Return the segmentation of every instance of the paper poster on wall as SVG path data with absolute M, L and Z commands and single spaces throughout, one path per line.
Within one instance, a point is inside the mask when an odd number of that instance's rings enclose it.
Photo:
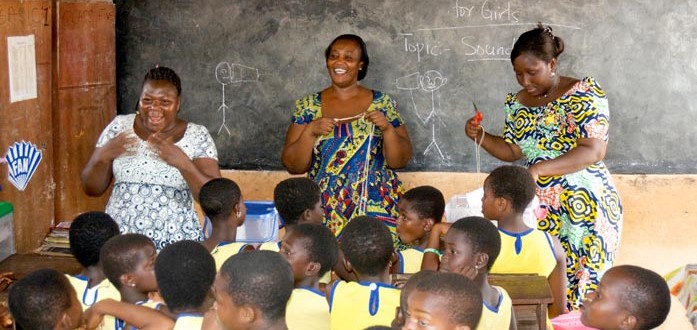
M 10 147 L 5 156 L 5 159 L 8 165 L 8 180 L 20 191 L 24 191 L 26 187 L 38 166 L 42 158 L 42 152 L 34 144 L 23 141 L 19 143 L 17 141 Z
M 35 39 L 33 34 L 26 36 L 16 36 L 7 38 L 10 94 L 10 102 L 12 103 L 24 100 L 33 99 L 37 98 L 37 78 L 35 52 Z

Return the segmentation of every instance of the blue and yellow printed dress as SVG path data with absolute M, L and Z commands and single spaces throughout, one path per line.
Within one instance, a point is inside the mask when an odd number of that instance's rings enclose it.
M 540 177 L 537 182 L 537 194 L 541 204 L 546 205 L 548 212 L 545 218 L 538 221 L 538 228 L 558 237 L 567 254 L 568 301 L 570 309 L 578 308 L 586 293 L 596 289 L 602 275 L 612 266 L 615 259 L 622 227 L 622 207 L 620 198 L 604 162 L 600 161 L 582 170 L 561 176 Z M 505 141 L 519 146 L 529 166 L 542 161 L 556 158 L 574 148 L 579 138 L 596 138 L 608 142 L 609 114 L 608 102 L 603 90 L 593 78 L 587 77 L 578 82 L 568 91 L 557 99 L 543 106 L 527 107 L 518 102 L 515 94 L 509 94 L 505 103 L 506 124 L 503 136 Z
M 395 222 L 398 215 L 397 203 L 404 191 L 400 181 L 394 171 L 387 166 L 383 153 L 383 145 L 382 132 L 370 122 L 360 119 L 339 123 L 332 132 L 319 138 L 315 145 L 308 177 L 317 182 L 322 193 L 321 199 L 325 215 L 325 224 L 338 238 L 349 220 L 360 215 L 370 215 L 384 222 L 390 229 L 394 242 L 399 242 L 395 230 Z M 302 126 L 322 117 L 321 94 L 317 93 L 297 100 L 292 122 Z M 373 91 L 373 100 L 367 111 L 381 111 L 395 128 L 405 124 L 396 108 L 396 102 L 388 95 L 378 91 Z M 362 201 L 364 183 L 367 179 L 367 200 Z M 368 152 L 370 153 L 366 176 L 365 164 Z M 361 203 L 365 205 L 366 214 L 361 212 Z

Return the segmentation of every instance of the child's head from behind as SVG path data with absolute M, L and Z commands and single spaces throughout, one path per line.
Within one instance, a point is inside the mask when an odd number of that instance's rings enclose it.
M 285 318 L 285 308 L 293 289 L 293 275 L 289 264 L 277 252 L 256 250 L 235 255 L 226 260 L 215 279 L 214 290 L 216 301 L 214 307 L 220 324 L 228 330 L 254 328 L 254 324 L 275 322 Z
M 99 264 L 100 249 L 111 238 L 119 234 L 119 228 L 115 221 L 107 214 L 103 212 L 93 211 L 80 214 L 72 222 L 69 231 L 69 242 L 71 251 L 79 263 L 85 268 Z
M 321 224 L 325 218 L 320 199 L 320 187 L 312 180 L 305 177 L 297 177 L 283 180 L 274 188 L 274 204 L 280 215 L 286 225 L 294 225 L 300 223 L 312 223 Z
M 155 273 L 158 286 L 165 303 L 172 312 L 195 311 L 200 309 L 204 304 L 209 293 L 216 274 L 215 261 L 208 251 L 198 242 L 185 240 L 168 245 L 160 252 L 155 261 Z
M 319 278 L 332 268 L 337 261 L 338 257 L 338 245 L 334 234 L 327 228 L 320 224 L 305 223 L 293 226 L 286 234 L 282 242 L 280 253 L 289 263 L 292 269 L 294 275 L 294 279 L 296 284 L 308 277 L 314 277 Z
M 596 291 L 587 294 L 581 309 L 582 313 L 581 320 L 584 325 L 600 329 L 653 329 L 664 322 L 670 309 L 670 291 L 664 279 L 653 271 L 636 266 L 627 265 L 613 267 L 605 273 Z
M 360 274 L 371 276 L 377 276 L 387 269 L 390 263 L 394 249 L 391 235 L 389 229 L 385 225 L 375 218 L 368 216 L 360 216 L 353 219 L 344 227 L 339 240 L 340 247 L 351 269 Z
M 52 269 L 41 269 L 31 273 L 12 285 L 9 290 L 8 303 L 10 311 L 17 325 L 23 329 L 74 329 L 82 324 L 82 307 L 72 286 L 64 274 Z
M 490 221 L 480 217 L 473 216 L 460 219 L 452 224 L 445 237 L 445 250 L 440 265 L 440 270 L 446 272 L 452 272 L 462 274 L 473 280 L 478 274 L 487 273 L 500 253 L 501 245 L 501 240 L 497 228 Z
M 411 189 L 402 196 L 399 203 L 399 216 L 397 220 L 396 232 L 403 243 L 408 244 L 423 239 L 431 229 L 434 224 L 440 222 L 444 213 L 445 203 L 442 193 L 437 189 L 431 186 L 420 186 Z
M 482 199 L 482 212 L 485 218 L 492 220 L 500 220 L 503 211 L 504 201 L 509 204 L 512 212 L 522 214 L 533 199 L 535 195 L 535 183 L 532 177 L 526 169 L 520 166 L 508 165 L 498 167 L 492 171 L 486 179 L 484 185 L 484 195 Z
M 121 235 L 115 236 L 105 243 L 101 250 L 100 257 L 104 274 L 118 290 L 125 286 L 132 287 L 138 291 L 144 293 L 152 292 L 158 290 L 157 285 L 154 268 L 156 256 L 156 251 L 154 243 L 145 235 L 133 233 L 129 233 Z
M 475 283 L 460 274 L 448 273 L 434 273 L 428 274 L 418 282 L 413 290 L 409 293 L 407 318 L 403 329 L 420 329 L 425 323 L 429 329 L 476 329 L 478 323 L 481 316 L 483 303 L 480 290 Z
M 231 220 L 235 222 L 232 226 L 240 226 L 244 221 L 246 213 L 246 209 L 244 204 L 239 186 L 232 180 L 225 178 L 217 178 L 209 181 L 201 187 L 199 194 L 199 202 L 203 211 L 213 223 Z M 234 219 L 230 216 L 234 214 Z

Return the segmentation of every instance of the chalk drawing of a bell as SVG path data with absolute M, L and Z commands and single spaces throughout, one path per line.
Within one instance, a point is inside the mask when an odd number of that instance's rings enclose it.
M 259 80 L 260 73 L 258 69 L 238 64 L 232 64 L 232 83 L 255 82 Z
M 404 90 L 415 90 L 421 88 L 419 76 L 419 72 L 415 72 L 410 74 L 396 79 L 396 88 Z

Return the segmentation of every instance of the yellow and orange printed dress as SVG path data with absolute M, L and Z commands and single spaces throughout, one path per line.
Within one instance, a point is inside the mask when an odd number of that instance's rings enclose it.
M 321 199 L 325 215 L 325 224 L 338 238 L 347 222 L 357 216 L 364 215 L 372 216 L 382 221 L 389 227 L 396 245 L 398 241 L 395 231 L 395 222 L 398 215 L 397 203 L 404 191 L 401 182 L 394 171 L 388 167 L 383 154 L 383 145 L 382 132 L 371 123 L 360 118 L 346 122 L 340 122 L 331 133 L 319 138 L 315 145 L 308 176 L 320 185 Z M 321 94 L 316 93 L 297 100 L 292 118 L 293 124 L 304 125 L 322 117 Z M 390 96 L 379 91 L 373 91 L 373 100 L 366 112 L 381 111 L 395 128 L 405 124 L 396 108 L 396 103 Z M 366 159 L 370 159 L 366 167 Z M 363 193 L 366 186 L 367 192 Z
M 546 217 L 538 221 L 538 228 L 558 237 L 567 254 L 568 303 L 570 308 L 577 309 L 587 292 L 595 290 L 604 272 L 612 267 L 618 248 L 622 226 L 622 204 L 609 172 L 602 160 L 580 171 L 560 176 L 541 176 L 537 182 L 537 194 L 541 204 L 546 206 L 548 211 Z M 505 141 L 519 146 L 529 166 L 542 161 L 556 158 L 576 147 L 578 138 L 595 138 L 608 142 L 609 116 L 608 101 L 603 90 L 593 78 L 587 77 L 577 82 L 572 88 L 557 99 L 543 106 L 527 107 L 521 104 L 513 93 L 509 94 L 505 103 L 506 123 L 503 136 Z

